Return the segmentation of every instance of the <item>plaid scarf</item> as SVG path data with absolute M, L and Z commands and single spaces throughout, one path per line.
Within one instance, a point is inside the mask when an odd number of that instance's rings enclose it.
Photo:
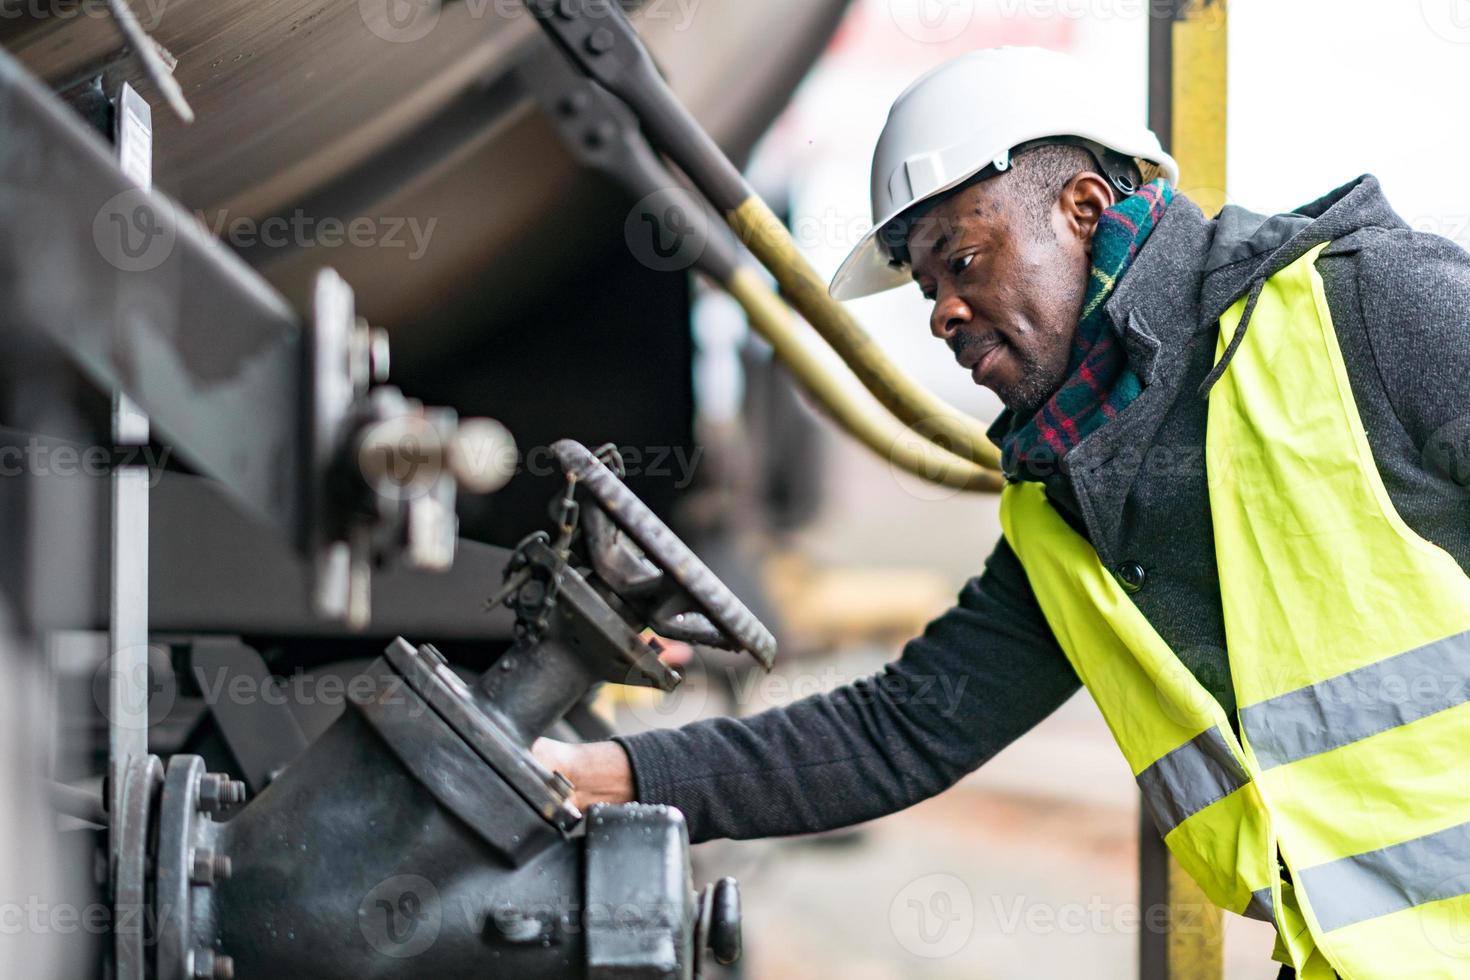
M 1081 441 L 1128 405 L 1143 390 L 1139 378 L 1128 365 L 1123 345 L 1109 326 L 1103 307 L 1171 201 L 1173 192 L 1166 180 L 1155 180 L 1103 213 L 1092 240 L 1092 268 L 1064 382 L 1033 417 L 1020 425 L 1017 419 L 1002 442 L 1002 469 L 1011 481 L 1042 479 L 1036 474 L 1054 471 L 1056 463 Z

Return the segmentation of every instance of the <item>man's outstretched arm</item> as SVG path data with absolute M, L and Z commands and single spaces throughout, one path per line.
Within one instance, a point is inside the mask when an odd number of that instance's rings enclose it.
M 693 842 L 722 837 L 741 839 L 815 832 L 851 825 L 902 809 L 947 789 L 1050 714 L 1080 686 L 1046 624 L 1017 557 L 1003 540 L 987 561 L 984 573 L 966 584 L 956 604 L 906 645 L 901 656 L 876 674 L 830 692 L 746 718 L 719 718 L 583 746 L 538 742 L 537 755 L 575 783 L 581 803 L 639 801 L 672 805 L 684 812 Z

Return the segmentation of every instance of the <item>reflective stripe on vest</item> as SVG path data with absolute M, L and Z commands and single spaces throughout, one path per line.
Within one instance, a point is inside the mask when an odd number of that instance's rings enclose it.
M 1267 281 L 1239 349 L 1211 393 L 1205 457 L 1228 652 L 1239 707 L 1239 738 L 1221 708 L 1166 645 L 1083 540 L 1050 506 L 1039 484 L 1014 484 L 1002 496 L 1002 524 L 1059 642 L 1096 701 L 1139 782 L 1148 809 L 1180 863 L 1221 907 L 1277 922 L 1279 957 L 1295 966 L 1302 978 L 1470 977 L 1470 734 L 1470 580 L 1447 553 L 1416 535 L 1394 511 L 1368 448 L 1315 263 L 1324 244 Z M 1221 317 L 1218 353 L 1240 323 L 1244 300 Z M 1278 875 L 1278 854 L 1292 878 Z

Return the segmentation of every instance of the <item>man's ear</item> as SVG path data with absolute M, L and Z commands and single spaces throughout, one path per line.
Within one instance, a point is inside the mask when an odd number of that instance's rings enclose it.
M 1080 172 L 1067 182 L 1060 195 L 1058 203 L 1064 228 L 1078 239 L 1086 252 L 1090 255 L 1092 239 L 1103 212 L 1115 202 L 1114 188 L 1105 178 L 1093 172 Z

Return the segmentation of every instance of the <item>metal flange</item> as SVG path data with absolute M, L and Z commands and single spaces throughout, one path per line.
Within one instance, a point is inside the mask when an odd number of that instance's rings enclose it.
M 159 759 L 152 755 L 131 758 L 123 770 L 118 812 L 113 815 L 113 831 L 118 841 L 113 899 L 115 972 L 116 980 L 145 980 L 147 947 L 149 844 L 155 807 L 164 781 L 163 767 Z

